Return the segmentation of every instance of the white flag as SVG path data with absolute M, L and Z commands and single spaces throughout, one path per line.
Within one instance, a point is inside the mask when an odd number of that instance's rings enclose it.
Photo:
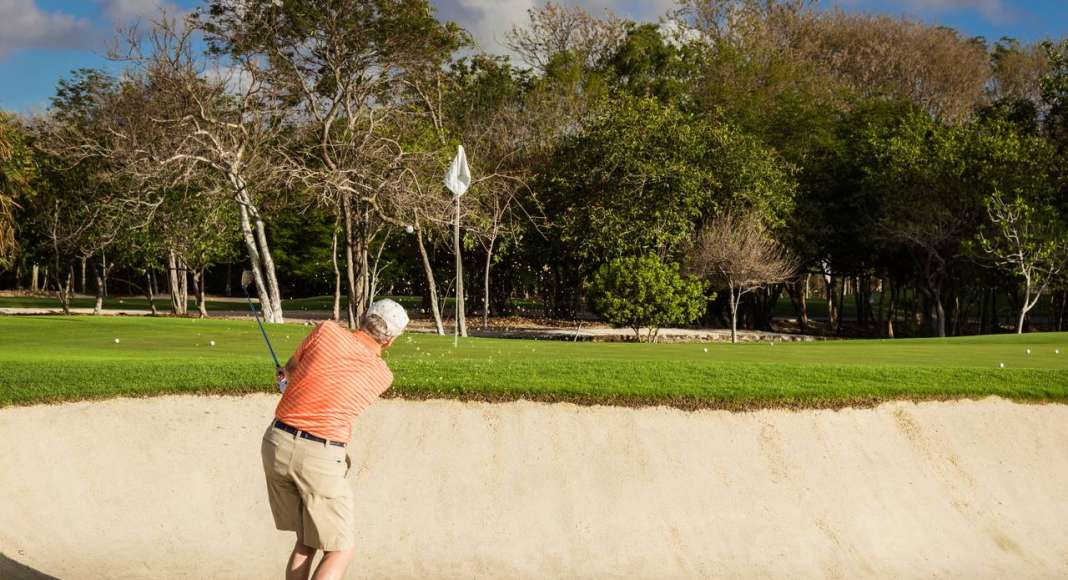
M 449 189 L 458 197 L 463 195 L 467 190 L 471 183 L 471 175 L 463 145 L 458 146 L 458 152 L 451 165 L 445 177 L 445 185 Z

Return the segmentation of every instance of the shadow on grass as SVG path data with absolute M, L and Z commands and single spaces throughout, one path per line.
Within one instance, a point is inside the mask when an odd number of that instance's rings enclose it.
M 59 580 L 58 578 L 38 571 L 12 559 L 0 552 L 0 578 L 7 580 Z

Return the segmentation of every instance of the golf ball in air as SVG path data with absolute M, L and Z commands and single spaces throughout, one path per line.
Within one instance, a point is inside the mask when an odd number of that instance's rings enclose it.
M 119 342 L 120 344 L 120 339 L 118 338 L 114 338 L 114 343 L 118 344 Z
M 414 230 L 413 226 L 409 225 L 406 225 L 404 229 L 405 229 L 406 233 L 410 234 L 414 232 Z
M 209 342 L 210 347 L 211 346 L 215 346 L 215 340 L 214 342 L 213 340 Z

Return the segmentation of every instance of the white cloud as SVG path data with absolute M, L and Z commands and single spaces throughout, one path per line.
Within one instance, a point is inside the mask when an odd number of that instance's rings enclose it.
M 526 23 L 528 10 L 545 4 L 545 0 L 430 0 L 438 9 L 438 18 L 455 21 L 469 31 L 482 49 L 494 53 L 506 53 L 504 42 L 507 33 L 514 25 Z M 655 21 L 676 5 L 675 0 L 561 0 L 561 4 L 582 6 L 592 14 L 599 15 L 609 10 L 624 18 L 646 21 Z
M 183 13 L 175 4 L 166 0 L 95 0 L 101 7 L 101 11 L 113 24 L 122 25 L 130 24 L 139 20 L 149 19 L 157 17 L 164 9 L 169 16 L 178 16 Z
M 47 48 L 85 48 L 93 45 L 98 38 L 89 22 L 61 12 L 52 12 L 42 11 L 36 4 L 36 0 L 0 0 L 0 58 L 20 49 Z

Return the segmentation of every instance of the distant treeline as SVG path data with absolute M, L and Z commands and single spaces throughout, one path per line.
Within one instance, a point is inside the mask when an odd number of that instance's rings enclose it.
M 505 36 L 512 57 L 484 54 L 460 26 L 438 20 L 427 0 L 211 0 L 185 18 L 163 13 L 136 29 L 118 31 L 113 57 L 122 71 L 78 70 L 59 82 L 48 113 L 30 118 L 0 114 L 0 285 L 51 291 L 66 308 L 75 289 L 103 294 L 110 278 L 147 295 L 170 293 L 173 313 L 185 314 L 187 294 L 202 306 L 206 291 L 235 293 L 242 269 L 250 271 L 267 320 L 281 321 L 283 297 L 336 294 L 335 315 L 354 323 L 373 296 L 388 293 L 421 295 L 441 330 L 441 298 L 454 293 L 455 253 L 461 252 L 467 304 L 487 315 L 508 313 L 516 297 L 539 300 L 551 316 L 570 318 L 597 305 L 607 263 L 698 278 L 710 308 L 684 308 L 705 323 L 724 323 L 726 310 L 750 328 L 768 328 L 782 295 L 791 296 L 801 326 L 840 332 L 846 287 L 855 297 L 852 317 L 874 334 L 923 336 L 997 331 L 1002 323 L 1062 329 L 1068 297 L 1068 40 L 1033 43 L 965 37 L 953 29 L 905 19 L 820 9 L 807 0 L 686 0 L 653 25 L 548 2 Z M 441 180 L 459 144 L 465 147 L 475 180 L 460 201 L 460 237 L 452 237 L 457 203 Z M 827 302 L 827 320 L 809 321 L 805 302 L 816 288 Z M 1040 321 L 1027 320 L 1038 301 L 1051 305 Z M 1012 306 L 1013 321 L 996 320 L 997 304 Z

